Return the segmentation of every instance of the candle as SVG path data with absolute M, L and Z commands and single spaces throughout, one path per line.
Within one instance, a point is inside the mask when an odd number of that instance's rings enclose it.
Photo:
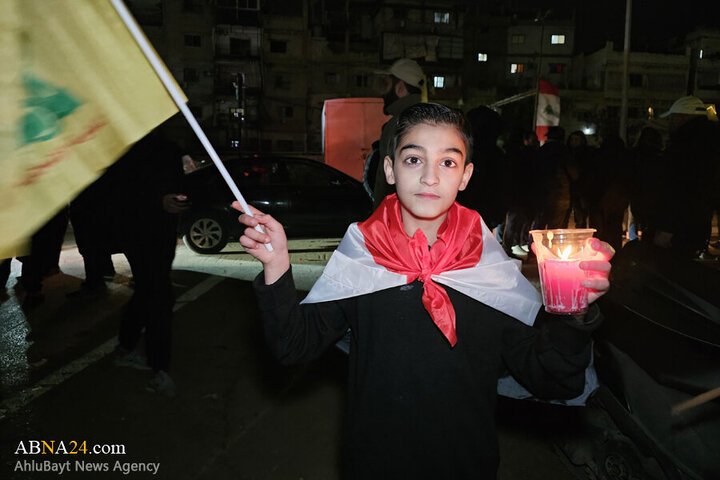
M 539 263 L 539 268 L 543 298 L 546 310 L 553 313 L 569 314 L 586 312 L 588 307 L 587 289 L 580 284 L 585 277 L 585 272 L 579 268 L 579 260 L 567 260 L 561 259 L 547 259 Z
M 580 284 L 586 277 L 586 272 L 579 267 L 580 262 L 593 256 L 592 252 L 585 248 L 587 239 L 591 237 L 595 229 L 559 229 L 557 230 L 535 230 L 531 232 L 535 243 L 535 250 L 537 254 L 541 288 L 546 311 L 559 314 L 577 314 L 586 312 L 588 307 L 588 290 Z

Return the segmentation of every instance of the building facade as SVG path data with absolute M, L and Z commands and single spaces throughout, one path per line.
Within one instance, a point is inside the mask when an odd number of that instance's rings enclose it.
M 293 0 L 282 2 L 263 0 L 133 0 L 127 4 L 189 98 L 189 106 L 218 150 L 307 154 L 322 159 L 322 112 L 325 99 L 379 96 L 377 72 L 403 56 L 417 60 L 427 75 L 426 99 L 464 110 L 517 97 L 501 107 L 506 124 L 532 129 L 534 98 L 531 93 L 541 78 L 561 88 L 561 124 L 567 132 L 578 129 L 616 129 L 619 123 L 622 88 L 622 52 L 611 43 L 591 54 L 575 54 L 575 22 L 572 11 L 561 17 L 548 11 L 512 9 L 508 0 L 480 4 L 458 0 Z M 693 93 L 709 103 L 718 103 L 720 92 L 720 32 L 698 30 L 663 53 L 631 52 L 628 90 L 630 135 L 649 122 L 662 126 L 656 117 L 682 95 Z M 189 149 L 201 150 L 190 134 L 184 133 Z M 175 119 L 180 132 L 185 119 Z

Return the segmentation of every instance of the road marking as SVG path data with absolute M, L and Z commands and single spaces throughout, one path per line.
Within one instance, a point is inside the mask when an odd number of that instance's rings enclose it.
M 12 397 L 0 402 L 0 420 L 7 416 L 12 415 L 27 404 L 70 378 L 113 352 L 117 345 L 117 338 L 112 338 L 81 357 L 61 367 L 34 384 L 20 391 Z M 177 298 L 173 308 L 174 313 L 209 291 L 226 278 L 213 276 L 207 278 Z

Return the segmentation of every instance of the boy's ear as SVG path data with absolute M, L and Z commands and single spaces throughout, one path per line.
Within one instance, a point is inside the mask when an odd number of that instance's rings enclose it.
M 464 168 L 464 170 L 461 182 L 458 188 L 458 191 L 464 191 L 472 175 L 474 167 L 474 163 L 467 163 Z
M 386 154 L 384 161 L 383 167 L 388 185 L 394 185 L 395 181 L 393 169 L 393 160 Z
M 402 98 L 408 95 L 408 91 L 406 85 L 404 81 L 398 81 L 395 86 L 395 93 L 397 97 Z

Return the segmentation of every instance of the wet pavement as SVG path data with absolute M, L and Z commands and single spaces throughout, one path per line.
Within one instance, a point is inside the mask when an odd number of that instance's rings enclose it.
M 65 294 L 80 287 L 83 275 L 81 258 L 69 237 L 61 257 L 61 273 L 44 280 L 45 301 L 31 309 L 22 309 L 22 294 L 13 287 L 20 265 L 15 261 L 5 300 L 0 306 L 0 480 L 59 478 L 71 479 L 140 478 L 187 479 L 339 479 L 339 451 L 344 399 L 345 356 L 333 349 L 311 364 L 290 368 L 280 367 L 265 349 L 250 281 L 261 268 L 231 244 L 221 255 L 197 256 L 179 244 L 172 274 L 177 300 L 175 307 L 172 374 L 179 393 L 172 399 L 145 390 L 150 373 L 114 366 L 111 361 L 122 306 L 131 297 L 130 272 L 122 254 L 113 256 L 117 272 L 107 296 L 90 300 L 68 300 Z M 498 479 L 567 480 L 579 478 L 552 441 L 553 422 L 562 421 L 565 409 L 503 401 L 497 423 L 502 459 Z M 338 240 L 314 240 L 290 244 L 299 289 L 309 289 Z M 523 267 L 529 278 L 537 275 L 535 264 Z M 50 444 L 56 454 L 35 454 L 36 449 L 50 450 Z

